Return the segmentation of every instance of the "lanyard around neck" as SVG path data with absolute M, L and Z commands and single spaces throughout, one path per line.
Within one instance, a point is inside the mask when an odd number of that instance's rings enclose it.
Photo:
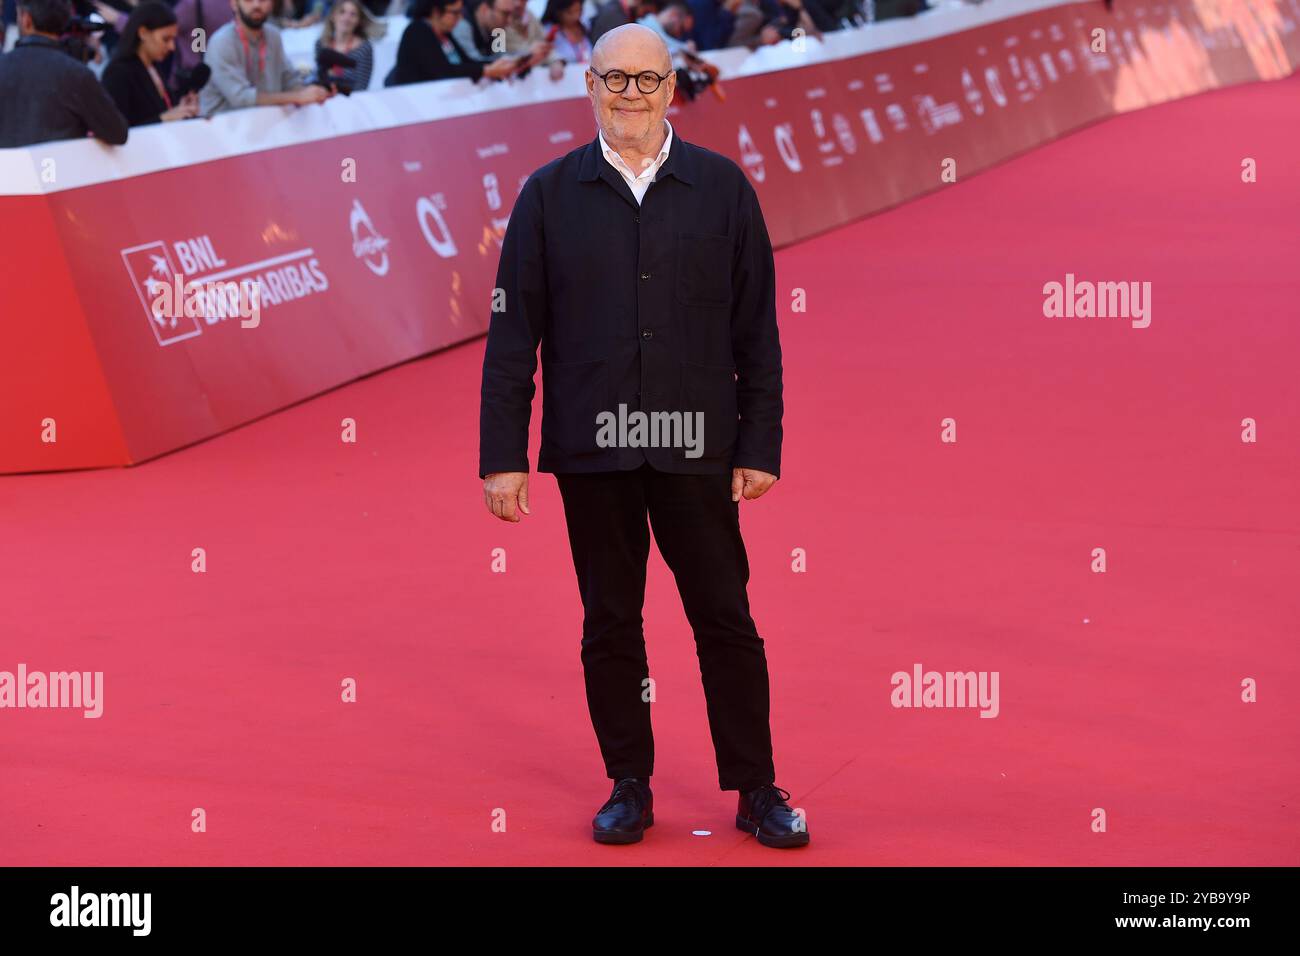
M 146 64 L 146 68 L 156 89 L 161 96 L 170 111 L 173 105 L 170 95 L 155 68 L 152 64 Z
M 246 76 L 250 57 L 250 41 L 237 16 L 234 22 L 243 47 Z M 255 84 L 266 74 L 267 44 L 263 35 L 262 41 L 259 45 L 259 65 L 257 78 L 249 77 L 250 81 Z

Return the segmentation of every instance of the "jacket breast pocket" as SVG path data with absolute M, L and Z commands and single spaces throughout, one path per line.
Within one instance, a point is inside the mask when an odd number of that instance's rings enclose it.
M 703 452 L 689 457 L 715 458 L 729 456 L 733 449 L 738 436 L 738 409 L 735 370 L 734 366 L 714 366 L 683 362 L 683 397 L 684 411 L 692 416 L 697 448 Z
M 699 233 L 679 233 L 677 247 L 676 298 L 685 305 L 725 307 L 731 304 L 731 289 L 732 241 L 729 236 Z
M 587 456 L 608 453 L 597 444 L 598 427 L 597 417 L 601 412 L 610 411 L 607 360 L 597 360 L 573 363 L 551 363 L 545 367 L 543 381 L 543 440 L 551 452 L 567 457 Z

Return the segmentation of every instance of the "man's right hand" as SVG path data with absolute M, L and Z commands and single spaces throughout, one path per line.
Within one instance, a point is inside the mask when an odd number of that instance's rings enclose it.
M 195 117 L 198 112 L 198 106 L 196 102 L 187 97 L 180 102 L 180 103 L 168 110 L 160 114 L 161 121 L 177 121 Z
M 503 79 L 515 73 L 519 66 L 518 61 L 513 58 L 506 58 L 502 57 L 485 64 L 482 75 L 495 79 Z
M 485 502 L 489 511 L 500 519 L 516 523 L 520 521 L 519 511 L 527 515 L 531 514 L 528 507 L 528 473 L 524 472 L 490 473 L 484 480 Z
M 528 64 L 535 65 L 544 61 L 551 52 L 553 47 L 553 43 L 545 40 L 540 40 L 531 45 L 529 52 L 529 57 Z
M 293 91 L 293 102 L 299 105 L 306 105 L 325 102 L 335 94 L 331 89 L 318 85 L 313 84 L 305 86 Z

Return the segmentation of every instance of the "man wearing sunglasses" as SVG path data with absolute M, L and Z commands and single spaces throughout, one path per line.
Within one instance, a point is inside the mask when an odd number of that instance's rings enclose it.
M 598 129 L 593 140 L 535 171 L 519 191 L 503 242 L 483 370 L 480 427 L 480 470 L 488 511 L 509 523 L 528 515 L 528 433 L 538 348 L 543 359 L 543 411 L 538 471 L 556 473 L 584 612 L 581 652 L 589 711 L 612 792 L 593 820 L 593 837 L 601 843 L 635 843 L 653 822 L 651 703 L 654 697 L 641 628 L 650 532 L 673 574 L 695 638 L 720 789 L 739 791 L 736 825 L 771 847 L 807 845 L 806 821 L 774 782 L 766 653 L 749 612 L 747 555 L 739 526 L 739 501 L 759 499 L 778 480 L 782 437 L 782 364 L 776 317 L 774 260 L 758 199 L 744 172 L 730 159 L 684 140 L 665 118 L 676 80 L 664 39 L 643 25 L 626 23 L 597 40 L 585 81 Z

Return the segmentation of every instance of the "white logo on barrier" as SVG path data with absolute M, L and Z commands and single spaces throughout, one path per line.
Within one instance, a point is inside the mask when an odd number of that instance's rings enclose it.
M 838 165 L 843 162 L 843 157 L 836 154 L 836 140 L 830 137 L 830 131 L 827 126 L 824 115 L 820 109 L 815 109 L 810 112 L 815 135 L 819 142 L 817 148 L 822 155 L 822 164 L 826 167 Z
M 377 276 L 384 276 L 389 272 L 390 262 L 386 251 L 391 241 L 379 234 L 359 199 L 354 199 L 350 217 L 350 228 L 353 239 L 353 248 L 354 256 L 362 261 Z
M 877 144 L 883 141 L 883 133 L 875 116 L 873 108 L 864 108 L 859 114 L 867 133 L 868 137 L 873 144 Z
M 764 160 L 746 126 L 741 124 L 738 135 L 738 140 L 742 161 L 742 165 L 758 184 L 765 180 L 765 169 Z
M 983 97 L 976 85 L 973 77 L 968 69 L 963 69 L 961 79 L 967 103 L 974 115 L 980 116 L 984 114 Z
M 774 138 L 779 152 L 788 169 L 796 173 L 801 172 L 802 166 L 794 141 L 792 128 L 790 123 L 777 125 L 774 130 Z
M 1089 74 L 1108 71 L 1112 69 L 1112 64 L 1109 55 L 1104 52 L 1095 52 L 1086 44 L 1082 44 L 1081 51 Z
M 489 211 L 494 212 L 499 211 L 503 204 L 500 192 L 498 176 L 494 173 L 489 172 L 484 175 L 483 182 L 485 197 Z M 490 226 L 492 238 L 495 244 L 500 248 L 509 220 L 509 212 L 504 216 L 492 216 L 490 220 Z
M 446 200 L 444 194 L 436 193 L 427 197 L 422 196 L 417 200 L 416 209 L 417 219 L 423 234 L 430 247 L 442 258 L 452 258 L 458 254 L 457 247 L 441 211 L 446 208 Z
M 843 150 L 850 155 L 856 153 L 856 139 L 847 118 L 838 112 L 832 115 L 832 125 Z
M 186 317 L 182 315 L 156 315 L 151 305 L 161 288 L 171 284 L 177 272 L 172 262 L 169 252 L 163 242 L 159 241 L 121 250 L 121 256 L 159 346 L 165 346 L 202 334 L 197 317 Z
M 1058 82 L 1059 76 L 1051 57 L 1050 53 L 1045 52 L 1040 55 L 1040 61 L 1042 65 L 1044 73 L 1049 81 L 1053 83 Z
M 1043 84 L 1040 75 L 1034 62 L 1032 59 L 1026 58 L 1023 62 L 1024 71 L 1029 83 L 1035 91 L 1041 91 Z
M 996 67 L 990 66 L 985 69 L 985 79 L 990 95 L 996 104 L 1000 107 L 1006 107 L 1008 100 L 1000 80 L 1000 76 Z
M 213 326 L 233 318 L 243 318 L 242 309 L 233 307 L 236 301 L 256 304 L 258 311 L 254 323 L 240 322 L 242 328 L 257 328 L 262 309 L 327 291 L 330 283 L 311 247 L 240 266 L 228 267 L 227 260 L 219 256 L 209 235 L 166 243 L 157 241 L 121 250 L 123 260 L 159 346 L 166 346 L 201 334 L 202 325 Z
M 927 135 L 931 135 L 946 126 L 955 125 L 962 121 L 962 115 L 959 106 L 954 102 L 938 104 L 932 95 L 913 96 L 921 124 L 924 131 Z
M 1013 55 L 1008 58 L 1009 73 L 1014 83 L 1015 89 L 1019 94 L 1018 101 L 1022 103 L 1032 101 L 1033 95 L 1029 87 L 1029 80 L 1024 74 L 1017 58 Z
M 494 173 L 488 172 L 483 177 L 483 183 L 485 195 L 489 210 L 494 211 L 501 210 L 502 202 L 500 194 L 498 178 Z

